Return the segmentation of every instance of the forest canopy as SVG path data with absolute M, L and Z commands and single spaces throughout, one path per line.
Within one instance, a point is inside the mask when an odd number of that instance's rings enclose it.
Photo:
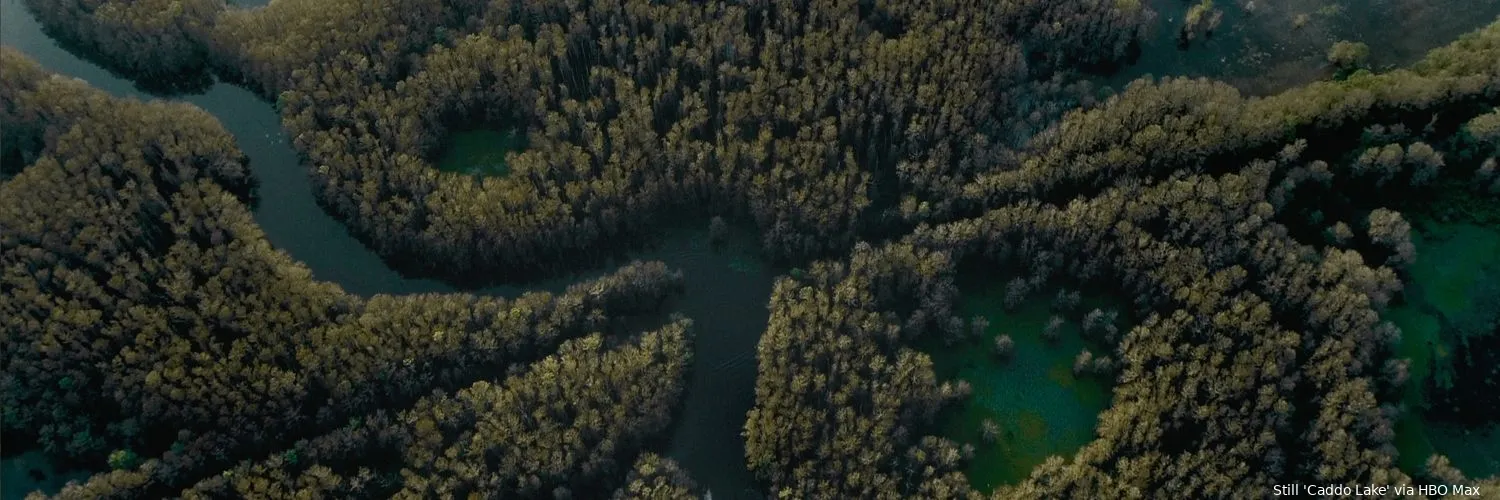
M 3 320 L 3 430 L 6 443 L 33 443 L 54 457 L 76 464 L 112 464 L 117 470 L 62 492 L 65 497 L 162 497 L 231 467 L 237 459 L 292 449 L 293 442 L 335 431 L 374 412 L 420 405 L 434 391 L 455 391 L 530 365 L 545 374 L 549 355 L 568 339 L 594 336 L 564 353 L 601 351 L 601 332 L 617 332 L 624 318 L 653 313 L 666 297 L 679 291 L 681 276 L 659 263 L 634 263 L 595 281 L 576 284 L 562 294 L 532 293 L 511 300 L 456 294 L 359 298 L 311 278 L 310 271 L 269 245 L 245 206 L 256 190 L 243 155 L 216 120 L 193 106 L 111 98 L 81 82 L 46 73 L 22 55 L 6 48 L 0 51 L 7 133 L 24 138 L 15 156 L 36 158 L 0 188 L 0 316 Z M 687 357 L 685 320 L 646 336 L 639 347 L 593 360 L 617 368 L 616 355 L 640 364 L 646 373 L 605 371 L 625 383 L 652 382 L 635 392 L 614 384 L 592 403 L 598 412 L 635 411 L 602 423 L 564 411 L 549 430 L 575 426 L 601 438 L 574 443 L 536 443 L 538 454 L 565 445 L 600 456 L 584 464 L 605 479 L 580 485 L 599 488 L 621 479 L 629 459 L 635 444 L 663 427 L 675 401 Z M 523 376 L 507 386 L 513 395 L 482 393 L 486 399 L 536 397 Z M 583 404 L 584 391 L 572 390 L 545 397 L 554 404 Z M 490 485 L 498 491 L 520 491 L 524 482 Z M 479 424 L 473 420 L 451 423 L 453 433 Z
M 1500 190 L 1500 21 L 1435 50 L 1405 69 L 1361 70 L 1370 47 L 1344 42 L 1326 53 L 1335 77 L 1259 98 L 1206 78 L 1142 78 L 1107 96 L 1081 76 L 1130 64 L 1156 15 L 1140 1 L 754 0 L 735 2 L 574 1 L 280 0 L 249 10 L 216 1 L 26 0 L 52 34 L 137 81 L 193 82 L 213 75 L 248 87 L 275 105 L 321 205 L 397 269 L 467 285 L 559 274 L 619 243 L 641 242 L 685 213 L 754 224 L 764 255 L 796 267 L 775 282 L 758 348 L 754 406 L 744 418 L 745 464 L 767 494 L 790 498 L 1177 498 L 1269 496 L 1273 484 L 1477 484 L 1500 489 L 1497 478 L 1468 478 L 1441 454 L 1422 457 L 1422 470 L 1398 467 L 1397 420 L 1420 411 L 1400 396 L 1414 382 L 1389 310 L 1411 301 L 1413 268 L 1422 258 L 1415 243 L 1426 203 L 1449 198 L 1492 207 Z M 190 105 L 115 99 L 0 48 L 0 397 L 4 440 L 31 444 L 57 459 L 114 468 L 60 492 L 64 498 L 392 497 L 696 498 L 707 491 L 648 445 L 668 427 L 692 360 L 692 321 L 676 317 L 643 328 L 682 287 L 682 275 L 659 263 L 636 262 L 562 291 L 505 299 L 464 294 L 354 297 L 271 246 L 247 209 L 261 189 L 225 127 Z M 975 322 L 958 316 L 958 274 L 968 268 L 1026 270 L 1006 285 L 1017 297 L 1067 283 L 1128 297 L 1136 326 L 1096 337 L 1105 348 L 1076 364 L 1109 381 L 1113 393 L 1087 444 L 1070 457 L 1052 456 L 1019 483 L 979 492 L 963 472 L 977 445 L 938 435 L 935 417 L 976 397 L 965 380 L 940 380 L 921 340 L 972 335 Z M 1494 326 L 1454 349 L 1463 381 L 1429 389 L 1451 419 L 1493 426 Z M 506 156 L 507 176 L 478 177 L 440 171 L 433 165 L 454 132 L 478 126 L 519 131 L 526 147 Z M 1179 34 L 1196 43 L 1222 21 L 1211 2 L 1197 2 Z
M 859 244 L 845 261 L 812 266 L 804 279 L 782 279 L 772 296 L 772 321 L 760 344 L 757 404 L 746 423 L 748 462 L 773 493 L 795 497 L 944 498 L 981 496 L 957 472 L 976 443 L 958 443 L 927 434 L 935 412 L 969 398 L 964 381 L 936 381 L 929 356 L 911 347 L 923 336 L 965 335 L 966 321 L 954 315 L 956 263 L 973 261 L 1030 270 L 1018 283 L 1029 289 L 1063 278 L 1133 298 L 1141 324 L 1113 342 L 1111 356 L 1121 361 L 1110 408 L 1099 417 L 1095 440 L 1070 459 L 1053 457 L 1018 484 L 991 492 L 995 498 L 1228 497 L 1268 496 L 1274 483 L 1400 484 L 1462 480 L 1440 455 L 1416 479 L 1395 467 L 1394 418 L 1406 411 L 1388 396 L 1403 381 L 1385 375 L 1401 332 L 1379 315 L 1403 291 L 1403 268 L 1412 261 L 1410 225 L 1387 203 L 1445 179 L 1487 190 L 1494 151 L 1481 144 L 1500 93 L 1500 27 L 1499 23 L 1435 51 L 1411 69 L 1315 84 L 1263 99 L 1245 99 L 1223 84 L 1189 80 L 1139 81 L 1095 109 L 1071 113 L 1035 139 L 1015 169 L 982 174 L 964 188 L 971 217 L 928 225 L 886 246 Z M 1325 242 L 1313 210 L 1354 216 L 1342 222 L 1351 236 Z
M 182 9 L 171 20 L 196 29 L 177 32 L 184 59 L 202 53 L 218 73 L 275 99 L 296 146 L 313 170 L 319 201 L 392 264 L 408 271 L 451 279 L 491 276 L 503 281 L 557 271 L 606 241 L 639 240 L 679 211 L 705 212 L 754 222 L 771 257 L 798 261 L 840 254 L 862 237 L 898 230 L 918 212 L 943 214 L 971 176 L 1000 167 L 1012 148 L 1089 88 L 1061 85 L 1061 73 L 1117 65 L 1132 54 L 1153 13 L 1137 2 L 984 2 L 949 0 L 931 2 L 787 1 L 658 3 L 641 0 L 586 2 L 489 2 L 280 0 L 258 9 Z M 530 146 L 507 161 L 510 175 L 479 180 L 435 169 L 436 152 L 452 129 L 477 123 L 522 130 Z M 49 25 L 104 46 L 118 30 L 104 10 L 133 12 L 143 6 L 104 0 L 97 9 L 37 0 L 29 3 Z M 109 59 L 163 71 L 184 65 L 139 54 L 108 54 Z M 126 33 L 154 33 L 154 20 L 125 16 L 139 24 Z

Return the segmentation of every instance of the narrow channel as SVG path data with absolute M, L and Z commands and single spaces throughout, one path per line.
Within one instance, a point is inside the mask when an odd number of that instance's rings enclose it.
M 722 498 L 755 498 L 752 479 L 745 466 L 742 431 L 745 415 L 754 401 L 756 343 L 769 318 L 766 303 L 776 271 L 757 256 L 755 235 L 741 229 L 716 250 L 708 244 L 706 228 L 666 230 L 653 248 L 628 252 L 629 260 L 658 260 L 684 273 L 687 292 L 668 306 L 694 320 L 696 333 L 694 363 L 681 410 L 662 451 L 688 469 L 696 481 Z M 305 264 L 317 279 L 338 284 L 348 292 L 365 297 L 381 294 L 451 293 L 459 290 L 441 281 L 405 277 L 388 267 L 377 255 L 348 233 L 345 227 L 316 204 L 307 171 L 285 135 L 274 107 L 243 88 L 218 82 L 202 94 L 170 97 L 199 106 L 218 118 L 250 160 L 251 169 L 260 182 L 259 199 L 252 213 L 273 246 Z M 143 92 L 132 83 L 64 50 L 50 38 L 19 0 L 0 0 L 0 43 L 18 49 L 51 71 L 80 79 L 115 96 L 147 100 L 163 98 Z M 574 282 L 603 274 L 611 265 L 537 283 L 495 286 L 472 292 L 489 295 L 514 296 L 529 290 L 559 291 Z

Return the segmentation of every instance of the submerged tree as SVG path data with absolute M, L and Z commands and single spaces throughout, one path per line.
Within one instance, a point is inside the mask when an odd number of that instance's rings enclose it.
M 1009 335 L 1004 334 L 994 338 L 994 351 L 997 357 L 1003 360 L 1009 360 L 1014 354 L 1014 341 Z
M 1326 59 L 1336 70 L 1346 72 L 1363 67 L 1369 55 L 1370 49 L 1365 43 L 1342 40 L 1335 43 L 1328 49 Z

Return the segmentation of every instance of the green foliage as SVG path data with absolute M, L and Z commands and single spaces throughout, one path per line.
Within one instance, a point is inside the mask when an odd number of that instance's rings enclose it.
M 78 48 L 102 65 L 139 81 L 144 85 L 156 87 L 190 81 L 192 86 L 213 83 L 203 71 L 209 63 L 205 45 L 216 18 L 227 6 L 221 0 L 26 0 L 25 5 L 34 13 L 50 35 Z
M 1464 159 L 1471 159 L 1485 164 L 1476 174 L 1476 178 L 1481 184 L 1500 180 L 1495 174 L 1495 160 L 1500 157 L 1500 107 L 1489 112 L 1475 117 L 1464 125 L 1458 137 L 1458 155 Z M 1488 194 L 1500 194 L 1500 190 L 1494 190 Z M 1495 183 L 1500 187 L 1500 182 Z
M 1404 293 L 1394 265 L 1411 263 L 1406 217 L 1378 206 L 1410 189 L 1477 180 L 1472 199 L 1496 188 L 1493 106 L 1500 97 L 1500 22 L 1434 51 L 1409 69 L 1377 74 L 1365 70 L 1264 98 L 1246 98 L 1225 84 L 1187 79 L 1136 82 L 1099 106 L 1073 111 L 1018 152 L 1009 148 L 1084 93 L 1046 75 L 1121 61 L 1151 16 L 1139 1 L 741 2 L 277 1 L 259 10 L 227 10 L 217 1 L 27 1 L 46 26 L 131 74 L 155 76 L 210 66 L 276 100 L 295 145 L 312 167 L 319 200 L 385 257 L 431 276 L 513 276 L 565 267 L 598 243 L 641 236 L 660 217 L 683 209 L 750 217 L 769 255 L 799 261 L 848 253 L 777 282 L 758 354 L 756 402 L 745 423 L 746 462 L 778 496 L 820 498 L 974 498 L 962 468 L 974 450 L 930 434 L 938 412 L 973 392 L 967 382 L 940 382 L 930 357 L 911 348 L 918 339 L 972 337 L 956 305 L 955 263 L 974 256 L 1031 270 L 1004 286 L 1013 310 L 1055 278 L 1125 290 L 1140 324 L 1122 333 L 1091 312 L 1082 330 L 1111 348 L 1080 355 L 1077 371 L 1115 375 L 1114 401 L 1073 459 L 1049 458 L 997 496 L 1090 498 L 1125 495 L 1183 498 L 1265 496 L 1274 483 L 1406 484 L 1410 478 L 1394 466 L 1390 363 L 1399 333 L 1378 315 Z M 63 496 L 183 497 L 672 496 L 696 493 L 671 463 L 644 455 L 619 491 L 613 474 L 666 424 L 688 363 L 688 325 L 681 321 L 627 340 L 594 335 L 612 318 L 654 310 L 681 280 L 659 264 L 637 264 L 563 292 L 501 300 L 459 295 L 353 298 L 269 246 L 244 207 L 257 188 L 229 134 L 191 106 L 115 100 L 1 49 L 0 302 L 3 432 L 35 439 L 52 454 L 117 466 Z M 507 160 L 508 175 L 479 179 L 435 169 L 433 158 L 451 130 L 479 123 L 515 124 L 533 143 Z M 1207 33 L 1220 18 L 1208 1 L 1191 8 L 1184 37 Z M 1368 55 L 1355 43 L 1332 47 L 1329 62 L 1348 70 Z M 1399 125 L 1412 133 L 1360 136 L 1370 123 Z M 1447 481 L 1460 478 L 1437 459 L 1422 474 Z M 1301 240 L 1333 225 L 1335 246 Z M 916 229 L 879 247 L 858 240 Z
M 958 448 L 946 440 L 922 439 L 915 431 L 930 422 L 944 400 L 961 396 L 957 384 L 938 384 L 928 356 L 901 345 L 903 326 L 876 308 L 923 296 L 942 297 L 944 293 L 914 270 L 920 268 L 941 272 L 949 265 L 940 253 L 918 253 L 904 246 L 875 250 L 860 244 L 850 265 L 815 263 L 804 282 L 778 280 L 771 298 L 771 321 L 758 349 L 757 401 L 745 424 L 747 461 L 752 471 L 776 489 L 798 497 L 905 498 L 965 490 Z M 914 319 L 906 325 L 914 332 L 929 326 L 925 320 Z
M 625 485 L 615 492 L 613 498 L 617 500 L 637 499 L 644 500 L 698 500 L 705 497 L 690 477 L 673 461 L 648 452 L 641 455 L 627 476 Z
M 996 355 L 1002 359 L 1007 360 L 1013 355 L 1015 342 L 1009 335 L 1001 335 L 994 338 L 994 350 Z
M 1158 83 L 1138 80 L 1097 108 L 1069 113 L 1058 126 L 1035 138 L 1019 168 L 982 173 L 962 189 L 970 212 L 1036 199 L 1055 201 L 1096 193 L 1104 186 L 1166 178 L 1176 172 L 1192 173 L 1223 167 L 1219 162 L 1234 161 L 1232 153 L 1264 151 L 1299 138 L 1336 137 L 1357 126 L 1420 117 L 1417 129 L 1435 114 L 1469 117 L 1477 111 L 1474 101 L 1493 100 L 1500 87 L 1500 23 L 1496 23 L 1433 52 L 1410 69 L 1350 78 L 1339 82 L 1318 82 L 1266 98 L 1246 99 L 1228 85 L 1203 80 L 1167 79 Z
M 1217 29 L 1222 20 L 1223 12 L 1215 8 L 1213 0 L 1201 0 L 1190 7 L 1185 14 L 1178 33 L 1179 47 L 1185 47 L 1197 38 L 1209 36 Z
M 300 438 L 328 432 L 379 407 L 407 405 L 435 389 L 454 389 L 540 358 L 565 340 L 600 330 L 612 317 L 652 311 L 680 287 L 681 277 L 658 263 L 634 263 L 598 280 L 580 283 L 560 294 L 533 293 L 511 300 L 455 295 L 353 297 L 333 285 L 312 280 L 309 271 L 269 245 L 245 207 L 256 187 L 231 136 L 205 112 L 186 105 L 112 99 L 76 80 L 50 77 L 38 71 L 6 71 L 0 97 L 22 120 L 5 125 L 40 130 L 46 144 L 36 162 L 0 188 L 0 330 L 0 351 L 8 376 L 0 380 L 5 435 L 28 436 L 59 457 L 104 464 L 110 451 L 122 449 L 157 459 L 101 477 L 73 491 L 78 496 L 109 494 L 160 497 L 244 456 L 273 454 Z M 24 69 L 35 65 L 9 49 L 0 49 L 0 67 Z
M 1364 66 L 1370 51 L 1369 46 L 1361 42 L 1353 42 L 1342 40 L 1333 44 L 1329 49 L 1326 57 L 1328 62 L 1337 69 L 1343 71 L 1351 71 Z
M 1480 143 L 1492 147 L 1500 147 L 1500 108 L 1485 114 L 1477 116 L 1465 125 L 1465 131 Z
M 116 450 L 109 455 L 108 462 L 110 468 L 116 470 L 121 470 L 134 468 L 140 461 L 140 457 L 130 450 L 125 449 L 123 450 Z
M 566 342 L 554 353 L 508 377 L 494 381 L 481 380 L 452 394 L 439 390 L 398 414 L 376 411 L 359 428 L 345 427 L 300 443 L 270 460 L 241 464 L 218 476 L 208 478 L 182 493 L 184 498 L 267 497 L 295 494 L 347 498 L 426 497 L 531 497 L 565 488 L 584 498 L 601 498 L 610 479 L 604 474 L 624 467 L 614 460 L 634 453 L 644 439 L 663 430 L 682 391 L 684 373 L 690 361 L 690 321 L 679 319 L 663 328 L 647 332 L 621 346 L 610 348 L 602 336 L 594 335 Z M 676 466 L 651 456 L 643 457 L 626 481 L 638 492 L 692 490 L 692 482 Z
M 1113 404 L 1099 419 L 1095 439 L 1070 460 L 1050 459 L 1035 468 L 1026 482 L 994 492 L 996 497 L 1101 497 L 1132 491 L 1151 496 L 1198 497 L 1260 496 L 1287 482 L 1404 484 L 1410 479 L 1393 464 L 1394 414 L 1371 382 L 1388 360 L 1399 330 L 1380 322 L 1378 313 L 1395 299 L 1403 286 L 1394 269 L 1374 264 L 1408 246 L 1409 225 L 1396 212 L 1367 209 L 1370 245 L 1318 250 L 1296 239 L 1306 222 L 1280 217 L 1289 207 L 1343 218 L 1356 205 L 1374 204 L 1452 177 L 1440 144 L 1408 139 L 1361 154 L 1349 152 L 1365 124 L 1400 122 L 1431 135 L 1441 128 L 1433 114 L 1453 113 L 1462 121 L 1500 97 L 1499 23 L 1434 52 L 1410 70 L 1351 76 L 1347 81 L 1318 83 L 1262 99 L 1245 99 L 1226 86 L 1203 81 L 1138 82 L 1096 109 L 1069 114 L 1058 127 L 1038 137 L 1018 168 L 981 173 L 964 190 L 971 216 L 919 228 L 907 238 L 880 248 L 857 248 L 844 263 L 816 267 L 811 284 L 782 283 L 773 297 L 771 326 L 760 344 L 761 376 L 747 432 L 752 468 L 775 489 L 812 496 L 871 497 L 865 483 L 824 484 L 824 476 L 883 482 L 892 469 L 928 471 L 896 480 L 892 495 L 913 495 L 916 491 L 968 496 L 944 458 L 963 455 L 958 446 L 924 435 L 922 416 L 961 391 L 925 383 L 929 364 L 915 364 L 896 377 L 868 373 L 867 364 L 842 364 L 837 353 L 862 350 L 875 367 L 893 366 L 912 338 L 945 333 L 966 323 L 953 314 L 950 263 L 978 254 L 1035 271 L 1006 285 L 1014 306 L 1055 274 L 1121 289 L 1132 297 L 1141 324 L 1122 337 L 1108 357 L 1092 351 L 1079 371 L 1118 373 Z M 839 439 L 837 427 L 862 428 L 866 421 L 894 427 L 891 437 Z M 849 406 L 840 394 L 868 394 L 883 406 Z M 1300 138 L 1325 142 L 1291 151 L 1274 149 Z M 937 461 L 927 468 L 906 461 L 918 458 Z
M 776 258 L 803 260 L 847 250 L 863 232 L 898 226 L 896 203 L 927 203 L 927 215 L 948 212 L 964 180 L 1003 156 L 1007 139 L 1037 124 L 1013 124 L 1006 118 L 1036 106 L 1021 83 L 1075 66 L 1106 64 L 1122 59 L 1150 16 L 1138 3 L 945 1 L 932 4 L 833 2 L 793 3 L 587 3 L 575 15 L 556 3 L 495 2 L 482 17 L 458 23 L 468 3 L 445 11 L 427 2 L 408 2 L 366 23 L 330 38 L 325 27 L 349 22 L 324 18 L 353 7 L 291 0 L 258 11 L 225 13 L 217 24 L 216 39 L 236 67 L 269 92 L 278 92 L 295 147 L 310 158 L 324 203 L 382 254 L 418 273 L 448 277 L 541 273 L 575 260 L 594 245 L 638 239 L 663 216 L 683 210 L 748 214 L 761 231 L 765 252 Z M 433 153 L 452 131 L 478 123 L 502 123 L 524 130 L 530 147 L 506 160 L 510 175 L 478 181 L 433 168 Z M 318 32 L 261 33 L 262 25 L 290 25 L 293 17 Z M 441 32 L 454 41 L 435 45 L 421 43 Z M 417 60 L 410 72 L 391 71 L 406 60 Z M 1018 89 L 996 95 L 993 89 L 1013 84 Z

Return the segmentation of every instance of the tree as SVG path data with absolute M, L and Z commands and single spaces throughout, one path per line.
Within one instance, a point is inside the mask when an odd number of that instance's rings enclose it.
M 1454 467 L 1446 456 L 1439 454 L 1435 454 L 1428 457 L 1425 464 L 1424 471 L 1427 476 L 1427 480 L 1434 484 L 1464 484 L 1468 483 L 1464 475 Z
M 225 2 L 216 0 L 153 0 L 131 1 L 109 0 L 70 0 L 66 1 L 26 0 L 25 4 L 49 34 L 81 49 L 86 58 L 137 81 L 139 85 L 158 91 L 201 90 L 213 82 L 206 72 L 209 63 L 206 46 L 209 33 L 219 14 L 227 8 Z
M 641 454 L 626 477 L 625 485 L 614 492 L 615 500 L 637 499 L 648 500 L 697 500 L 705 497 L 692 479 L 673 461 L 648 452 Z
M 1327 61 L 1336 69 L 1342 72 L 1347 72 L 1364 66 L 1370 51 L 1369 46 L 1361 42 L 1353 42 L 1342 40 L 1332 44 L 1327 53 Z
M 1500 194 L 1500 175 L 1497 175 L 1497 158 L 1489 158 L 1484 161 L 1476 172 L 1475 177 L 1479 188 L 1491 194 Z
M 1194 40 L 1200 36 L 1211 37 L 1213 32 L 1217 29 L 1222 20 L 1223 12 L 1215 7 L 1213 0 L 1202 0 L 1189 7 L 1184 17 L 1183 23 L 1179 29 L 1178 38 L 1179 47 L 1185 48 Z
M 231 136 L 205 112 L 183 104 L 113 99 L 77 80 L 52 77 L 8 49 L 0 52 L 0 68 L 21 68 L 0 91 L 19 128 L 42 128 L 46 139 L 35 163 L 0 186 L 0 268 L 15 270 L 0 277 L 0 323 L 6 333 L 0 343 L 6 372 L 25 375 L 0 379 L 4 435 L 31 439 L 56 458 L 122 467 L 74 490 L 80 496 L 164 497 L 247 456 L 277 455 L 284 461 L 306 463 L 312 455 L 303 450 L 283 454 L 296 441 L 328 432 L 381 407 L 405 407 L 436 389 L 458 389 L 482 377 L 537 361 L 564 341 L 606 328 L 610 318 L 656 311 L 666 297 L 680 291 L 682 277 L 659 263 L 633 263 L 599 279 L 577 283 L 561 294 L 535 293 L 508 300 L 459 294 L 360 298 L 312 278 L 309 270 L 269 244 L 246 208 L 257 186 Z
M 1026 481 L 995 494 L 1002 497 L 1101 497 L 1126 493 L 1180 497 L 1264 496 L 1284 482 L 1410 484 L 1392 462 L 1393 414 L 1378 381 L 1395 335 L 1378 313 L 1403 286 L 1395 271 L 1352 250 L 1315 246 L 1323 227 L 1286 212 L 1344 214 L 1369 209 L 1362 193 L 1384 196 L 1441 159 L 1439 152 L 1393 136 L 1369 145 L 1351 139 L 1370 125 L 1447 113 L 1468 117 L 1494 100 L 1498 23 L 1431 54 L 1409 70 L 1351 75 L 1346 81 L 1317 83 L 1266 98 L 1245 99 L 1226 86 L 1190 80 L 1139 82 L 1097 107 L 1068 114 L 1058 126 L 1037 136 L 1016 162 L 979 174 L 962 189 L 964 199 L 948 221 L 918 225 L 909 235 L 877 248 L 859 247 L 840 263 L 825 263 L 814 282 L 782 287 L 773 298 L 771 327 L 760 345 L 761 364 L 749 462 L 779 495 L 874 497 L 871 481 L 888 481 L 894 457 L 932 459 L 929 448 L 884 440 L 834 439 L 842 447 L 801 445 L 812 436 L 831 436 L 871 414 L 867 407 L 848 408 L 842 387 L 857 387 L 893 414 L 933 399 L 928 391 L 895 391 L 892 379 L 868 382 L 866 365 L 886 366 L 912 340 L 950 325 L 953 268 L 947 262 L 979 260 L 988 265 L 1039 269 L 1034 280 L 1019 278 L 1007 290 L 1012 308 L 1054 275 L 1121 288 L 1141 322 L 1123 335 L 1104 335 L 1112 352 L 1084 365 L 1117 370 L 1110 408 L 1099 416 L 1096 439 L 1069 459 L 1058 457 L 1039 466 Z M 896 486 L 890 496 L 917 496 L 910 491 L 970 494 L 945 487 L 946 457 L 963 458 L 956 448 Z M 1340 139 L 1292 154 L 1277 146 L 1326 136 Z M 1384 212 L 1376 217 L 1389 244 L 1402 226 Z M 1103 311 L 1085 315 L 1086 330 L 1103 330 Z M 908 214 L 936 213 L 915 200 L 901 209 Z M 837 389 L 814 390 L 819 380 L 837 381 Z M 910 377 L 925 380 L 929 369 L 914 367 Z M 908 302 L 910 289 L 932 296 Z M 864 349 L 867 357 L 829 355 Z M 882 333 L 881 325 L 899 325 L 900 332 Z M 1243 160 L 1270 151 L 1276 158 Z M 833 484 L 831 476 L 857 480 Z
M 1327 235 L 1332 244 L 1341 246 L 1346 245 L 1354 236 L 1353 231 L 1346 222 L 1338 221 L 1327 230 Z
M 1048 322 L 1041 334 L 1041 338 L 1046 342 L 1050 344 L 1054 344 L 1060 341 L 1062 327 L 1067 323 L 1062 317 L 1054 315 L 1050 317 Z
M 708 229 L 710 242 L 714 245 L 722 245 L 728 234 L 729 227 L 723 218 L 719 216 L 716 216 L 711 219 Z
M 1487 147 L 1492 150 L 1500 148 L 1500 108 L 1484 114 L 1478 115 L 1464 125 L 1464 130 L 1480 147 Z
M 1368 233 L 1371 240 L 1375 243 L 1391 250 L 1393 254 L 1387 262 L 1391 265 L 1397 266 L 1412 262 L 1415 258 L 1415 247 L 1411 239 L 1411 226 L 1400 213 L 1383 208 L 1377 208 L 1368 215 Z
M 632 454 L 645 439 L 664 429 L 682 388 L 682 376 L 690 360 L 689 321 L 682 318 L 610 350 L 599 334 L 567 341 L 553 354 L 499 381 L 480 380 L 453 393 L 438 390 L 395 415 L 379 410 L 363 421 L 295 444 L 291 449 L 259 462 L 243 462 L 184 491 L 184 498 L 215 498 L 227 495 L 259 497 L 287 491 L 341 498 L 386 498 L 392 496 L 452 496 L 464 491 L 484 496 L 574 495 L 593 498 L 608 496 L 606 474 L 625 468 L 613 461 L 621 454 Z M 672 464 L 650 454 L 638 461 L 624 494 L 693 490 L 692 482 Z M 306 468 L 298 463 L 320 464 Z
M 999 440 L 1001 433 L 1000 427 L 992 420 L 988 419 L 984 419 L 981 423 L 981 440 L 987 444 L 993 444 Z
M 1092 373 L 1094 366 L 1094 354 L 1086 349 L 1079 352 L 1075 359 L 1073 366 L 1073 372 L 1075 376 L 1083 376 Z
M 1445 164 L 1442 153 L 1438 152 L 1431 146 L 1423 142 L 1414 142 L 1407 147 L 1406 155 L 1406 161 L 1415 167 L 1411 182 L 1415 186 L 1420 186 L 1428 184 L 1439 176 Z
M 1007 334 L 1003 334 L 994 338 L 994 351 L 997 356 L 1003 360 L 1008 360 L 1014 355 L 1014 340 Z
M 976 315 L 970 318 L 970 332 L 973 338 L 984 338 L 989 326 L 989 320 L 983 316 Z
M 1026 279 L 1018 277 L 1008 281 L 1005 290 L 1004 305 L 1007 310 L 1013 310 L 1026 300 L 1026 296 L 1029 291 L 1030 286 Z
M 1081 297 L 1078 291 L 1059 290 L 1057 295 L 1053 302 L 1053 311 L 1061 313 L 1072 313 L 1078 306 L 1081 301 Z

